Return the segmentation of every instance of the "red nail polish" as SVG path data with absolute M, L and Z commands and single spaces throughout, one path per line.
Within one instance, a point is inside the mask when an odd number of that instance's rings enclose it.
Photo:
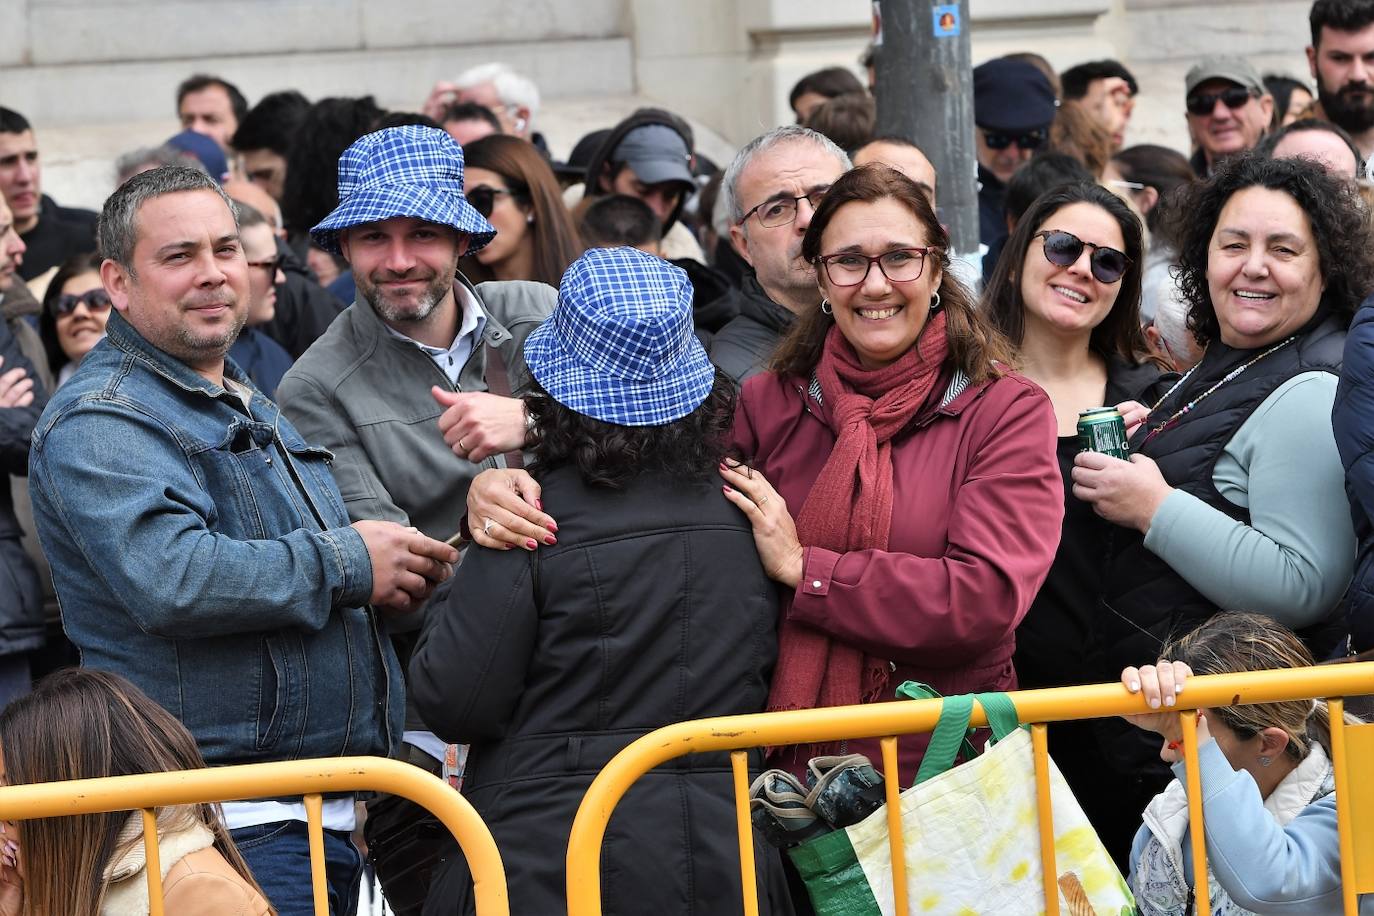
M 557 524 L 552 522 L 546 527 L 550 532 L 555 533 L 559 530 Z
M 538 543 L 533 539 L 528 539 L 526 543 L 526 548 L 532 551 L 537 549 Z
M 548 535 L 544 540 L 544 544 L 551 546 L 556 545 L 557 539 L 552 535 Z
M 725 493 L 729 493 L 734 492 L 731 487 L 727 485 L 722 488 Z

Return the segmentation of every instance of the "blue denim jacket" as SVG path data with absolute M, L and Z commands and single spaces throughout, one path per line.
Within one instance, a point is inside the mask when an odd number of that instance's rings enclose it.
M 368 602 L 373 582 L 363 538 L 352 528 L 329 469 L 330 452 L 307 445 L 271 401 L 255 390 L 246 410 L 242 400 L 151 345 L 117 312 L 111 312 L 106 335 L 46 407 L 34 434 L 30 457 L 30 482 L 37 530 L 50 563 L 67 633 L 82 652 L 83 665 L 117 672 L 133 681 L 187 725 L 211 765 L 358 754 L 389 754 L 401 735 L 403 691 L 398 662 Z M 249 386 L 248 377 L 228 361 L 225 376 Z

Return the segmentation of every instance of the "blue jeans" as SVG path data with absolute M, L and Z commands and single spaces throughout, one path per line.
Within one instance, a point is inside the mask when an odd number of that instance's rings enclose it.
M 269 902 L 280 916 L 314 916 L 307 824 L 300 821 L 283 821 L 231 830 L 231 836 Z M 348 833 L 326 829 L 323 834 L 330 916 L 356 916 L 362 868 L 362 860 Z

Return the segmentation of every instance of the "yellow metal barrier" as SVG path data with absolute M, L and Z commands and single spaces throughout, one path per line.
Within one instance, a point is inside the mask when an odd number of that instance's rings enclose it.
M 4 787 L 0 789 L 0 820 L 21 820 L 56 816 L 142 810 L 151 916 L 162 916 L 164 909 L 154 810 L 169 806 L 288 796 L 303 796 L 307 811 L 316 916 L 329 916 L 323 847 L 322 794 L 378 790 L 403 797 L 433 813 L 457 839 L 474 877 L 477 916 L 509 916 L 506 881 L 501 858 L 489 830 L 468 802 L 446 783 L 416 767 L 398 761 L 370 756 L 292 761 Z
M 668 760 L 694 753 L 733 751 L 737 832 L 740 843 L 744 914 L 759 913 L 754 871 L 745 748 L 882 737 L 882 767 L 887 786 L 889 845 L 894 872 L 894 912 L 907 914 L 904 846 L 896 800 L 900 787 L 896 764 L 896 736 L 933 731 L 943 700 L 933 699 L 697 720 L 668 726 L 641 737 L 612 759 L 592 783 L 578 810 L 571 832 L 567 861 L 569 916 L 601 916 L 600 857 L 606 827 L 617 803 L 639 777 Z M 1352 757 L 1367 766 L 1374 763 L 1374 725 L 1344 726 L 1342 697 L 1374 694 L 1374 661 L 1317 667 L 1190 678 L 1175 707 L 1182 723 L 1187 770 L 1197 914 L 1210 916 L 1203 821 L 1198 775 L 1195 709 L 1327 697 L 1330 704 L 1345 914 L 1355 916 L 1357 894 L 1374 892 L 1374 828 L 1357 835 L 1353 825 L 1357 814 L 1362 825 L 1374 824 L 1374 789 L 1352 791 Z M 1046 914 L 1059 915 L 1045 723 L 1157 712 L 1148 708 L 1142 696 L 1129 694 L 1119 683 L 1012 693 L 1020 721 L 1033 724 L 1032 730 Z M 974 703 L 973 725 L 987 726 L 986 712 Z

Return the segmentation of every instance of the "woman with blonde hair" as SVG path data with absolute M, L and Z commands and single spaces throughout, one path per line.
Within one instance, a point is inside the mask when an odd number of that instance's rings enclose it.
M 1340 858 L 1328 707 L 1322 700 L 1302 700 L 1200 709 L 1197 729 L 1212 913 L 1222 916 L 1243 914 L 1334 913 L 1341 910 Z M 1142 916 L 1183 916 L 1193 911 L 1193 870 L 1179 713 L 1171 709 L 1189 676 L 1313 666 L 1313 656 L 1293 632 L 1266 615 L 1225 612 L 1165 647 L 1159 664 L 1125 668 L 1121 680 L 1130 692 L 1141 692 L 1157 713 L 1124 717 L 1133 724 L 1162 736 L 1161 758 L 1171 765 L 1176 778 L 1147 808 L 1131 852 L 1130 883 Z M 1374 913 L 1374 896 L 1363 897 L 1359 912 Z
M 127 680 L 113 674 L 89 669 L 64 669 L 42 680 L 32 693 L 11 703 L 0 715 L 0 783 L 15 785 L 204 768 L 205 763 L 186 727 Z M 118 811 L 0 823 L 4 846 L 0 854 L 0 916 L 58 916 L 62 914 L 99 914 L 103 916 L 146 916 L 150 911 L 141 812 Z M 157 823 L 165 912 L 187 916 L 262 916 L 273 913 L 228 834 L 217 805 L 201 804 L 157 809 Z

